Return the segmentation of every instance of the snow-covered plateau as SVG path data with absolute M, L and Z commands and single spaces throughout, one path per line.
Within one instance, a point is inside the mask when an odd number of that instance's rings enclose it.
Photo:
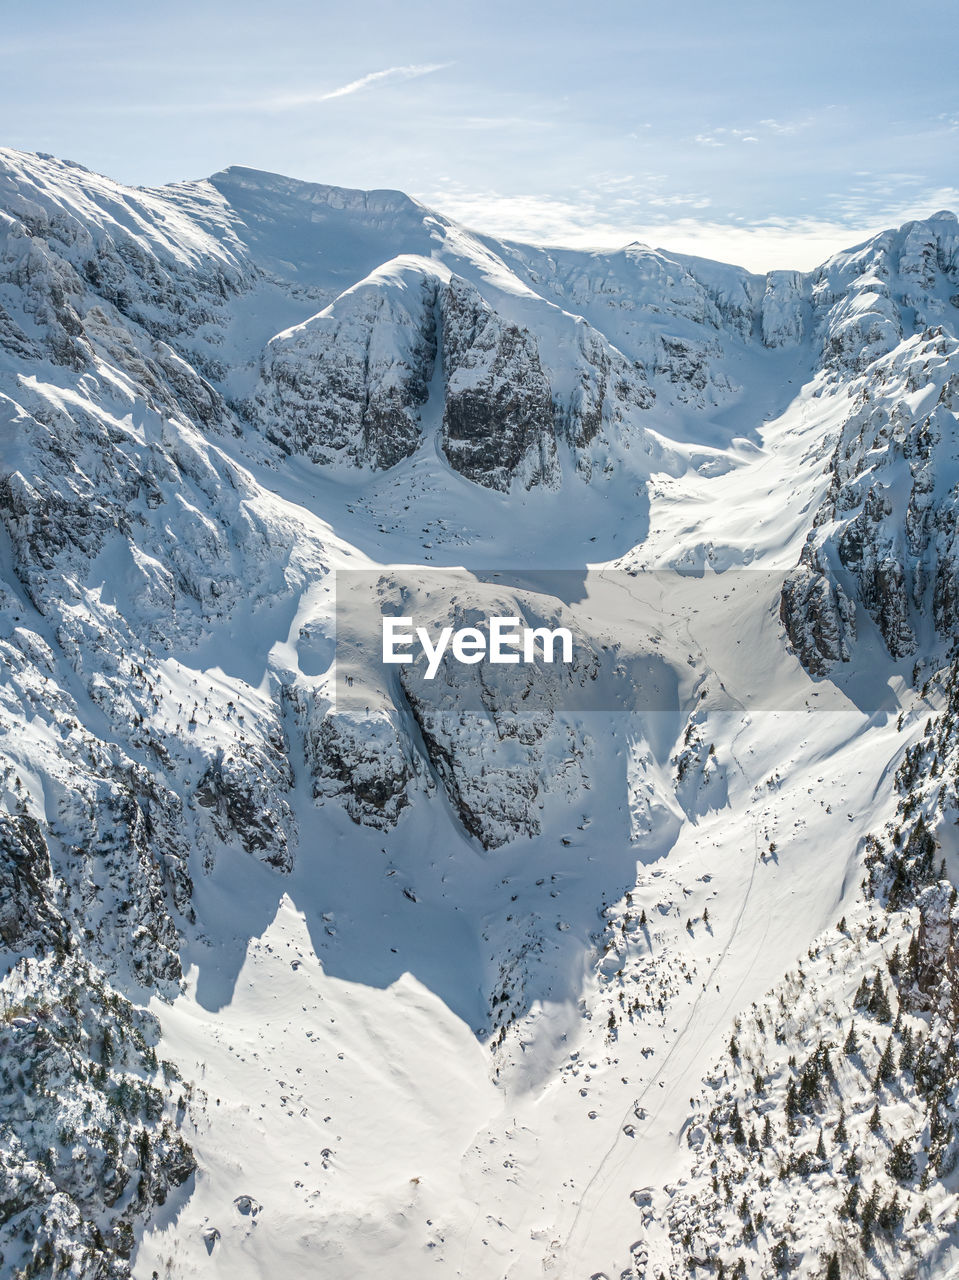
M 85 1280 L 406 1280 L 677 1280 L 681 1277 L 942 1278 L 959 1275 L 959 373 L 959 223 L 947 212 L 884 233 L 810 271 L 758 274 L 633 243 L 616 252 L 542 249 L 475 234 L 397 192 L 340 190 L 240 168 L 159 189 L 129 189 L 67 161 L 4 149 L 0 170 L 0 1275 Z M 544 666 L 382 664 L 381 611 L 436 631 L 501 616 L 572 635 L 573 662 Z

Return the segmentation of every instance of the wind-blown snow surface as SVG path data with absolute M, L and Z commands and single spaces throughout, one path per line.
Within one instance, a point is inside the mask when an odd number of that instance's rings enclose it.
M 958 226 L 949 213 L 896 230 L 832 260 L 817 272 L 766 277 L 633 245 L 616 254 L 542 250 L 479 238 L 399 194 L 320 187 L 241 169 L 151 192 L 125 189 L 67 162 L 0 152 L 0 1253 L 11 1274 L 238 1277 L 953 1274 L 955 1076 L 932 1054 L 956 1032 L 948 998 L 919 969 L 895 968 L 902 1015 L 893 1033 L 878 997 L 865 1015 L 855 990 L 914 931 L 947 972 L 949 900 L 936 897 L 927 829 L 954 872 L 953 695 L 944 671 L 955 632 Z M 368 578 L 424 603 L 432 569 L 457 568 L 457 608 L 564 619 L 577 631 L 580 661 L 566 684 L 531 675 L 519 694 L 489 668 L 385 680 L 377 640 L 344 586 Z M 895 1097 L 870 1047 L 788 1099 L 809 1058 L 870 1016 L 889 1037 L 923 1036 L 925 1073 L 900 1064 Z

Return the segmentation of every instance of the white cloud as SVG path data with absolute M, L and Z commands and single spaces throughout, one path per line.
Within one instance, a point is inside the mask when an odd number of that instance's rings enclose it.
M 646 202 L 649 206 L 657 208 L 678 207 L 689 207 L 697 209 L 708 208 L 712 203 L 709 197 L 693 193 L 687 194 L 676 193 L 667 195 L 651 196 L 647 197 Z M 636 206 L 634 201 L 633 207 L 634 211 Z
M 258 105 L 274 109 L 289 109 L 316 104 L 351 95 L 364 89 L 375 83 L 389 79 L 407 80 L 421 77 L 446 68 L 453 64 L 447 63 L 397 66 L 369 73 L 344 85 L 331 90 L 296 94 L 285 94 L 262 100 Z
M 746 128 L 727 126 L 718 126 L 696 134 L 692 140 L 697 145 L 716 148 L 725 146 L 727 140 L 733 139 L 747 143 L 758 143 L 763 133 L 779 136 L 794 135 L 811 126 L 813 122 L 812 117 L 807 117 L 790 121 L 779 121 L 772 118 L 762 119 Z
M 144 115 L 225 114 L 261 111 L 279 111 L 296 110 L 349 96 L 386 80 L 411 80 L 442 70 L 455 64 L 449 63 L 417 64 L 392 67 L 369 73 L 350 82 L 332 89 L 270 94 L 244 98 L 213 101 L 173 101 L 158 103 L 127 103 L 125 112 Z M 104 113 L 114 109 L 95 105 L 87 109 L 95 113 Z
M 773 133 L 781 135 L 792 135 L 810 126 L 812 120 L 808 117 L 801 120 L 785 121 L 779 121 L 773 118 L 767 118 L 759 121 L 759 125 Z
M 554 127 L 552 122 L 529 117 L 513 116 L 475 116 L 455 117 L 445 119 L 450 128 L 480 131 L 493 130 L 546 130 Z
M 507 239 L 574 248 L 616 248 L 637 240 L 670 251 L 731 262 L 758 272 L 775 269 L 811 270 L 840 250 L 846 249 L 887 227 L 914 217 L 928 216 L 938 208 L 959 204 L 959 191 L 944 188 L 930 193 L 920 203 L 894 208 L 878 215 L 859 210 L 856 220 L 803 217 L 759 221 L 749 225 L 691 216 L 654 219 L 638 217 L 638 204 L 587 197 L 560 199 L 531 195 L 505 195 L 469 191 L 453 186 L 418 195 L 419 199 L 470 228 Z M 647 199 L 648 206 L 675 207 L 681 204 L 703 207 L 690 197 L 664 195 Z

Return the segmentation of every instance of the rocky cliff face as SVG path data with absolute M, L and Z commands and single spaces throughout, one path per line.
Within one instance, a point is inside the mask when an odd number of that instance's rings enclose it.
M 387 469 L 416 451 L 421 439 L 420 412 L 428 398 L 437 349 L 436 316 L 438 281 L 415 260 L 400 259 L 340 296 L 329 308 L 301 325 L 272 339 L 264 353 L 253 411 L 269 437 L 290 452 L 304 453 L 315 462 L 328 463 L 341 456 L 353 464 Z
M 951 214 L 878 237 L 857 253 L 842 255 L 820 271 L 811 291 L 822 342 L 825 394 L 835 385 L 853 402 L 830 462 L 830 487 L 814 519 L 800 567 L 785 582 L 781 612 L 790 638 L 810 669 L 821 673 L 829 662 L 848 659 L 855 634 L 854 601 L 872 617 L 892 658 L 916 654 L 918 634 L 932 618 L 934 631 L 943 639 L 955 634 L 955 474 L 957 353 L 954 298 L 959 271 L 956 222 Z
M 414 454 L 434 431 L 439 449 L 455 471 L 474 483 L 506 493 L 512 487 L 557 486 L 560 476 L 559 449 L 572 446 L 573 459 L 582 469 L 591 443 L 608 427 L 613 431 L 651 407 L 654 399 L 641 366 L 630 362 L 586 324 L 576 325 L 561 382 L 571 384 L 570 392 L 552 386 L 535 333 L 502 317 L 472 283 L 426 259 L 403 257 L 384 265 L 313 318 L 271 340 L 262 358 L 260 377 L 248 411 L 272 442 L 324 465 L 341 459 L 355 466 L 386 470 Z M 674 383 L 704 387 L 702 364 L 675 347 L 662 364 Z
M 532 336 L 512 325 L 504 325 L 476 291 L 453 278 L 443 296 L 443 362 L 447 382 L 442 427 L 442 449 L 452 466 L 466 477 L 506 492 L 517 478 L 528 488 L 537 483 L 555 483 L 558 477 L 551 391 Z
M 425 658 L 395 669 L 400 673 L 384 688 L 373 688 L 377 676 L 368 672 L 356 677 L 373 706 L 361 706 L 349 687 L 331 701 L 295 687 L 289 694 L 305 734 L 312 792 L 316 798 L 338 797 L 356 822 L 385 831 L 393 830 L 417 799 L 444 797 L 466 833 L 487 850 L 540 833 L 544 794 L 574 797 L 586 788 L 588 746 L 570 726 L 564 713 L 575 705 L 588 705 L 590 691 L 606 660 L 592 637 L 578 630 L 572 665 L 462 666 L 447 654 L 434 678 L 425 678 Z M 401 603 L 438 635 L 443 626 L 475 627 L 487 633 L 489 616 L 517 617 L 522 625 L 551 628 L 572 623 L 557 602 L 544 614 L 541 599 L 520 592 L 506 595 L 465 574 L 438 574 L 410 582 L 391 572 L 371 588 L 394 609 Z
M 892 658 L 916 654 L 920 630 L 947 638 L 955 634 L 956 532 L 956 477 L 954 468 L 957 422 L 955 403 L 959 351 L 955 339 L 939 328 L 913 336 L 870 366 L 855 385 L 853 406 L 831 458 L 829 491 L 814 520 L 799 568 L 785 581 L 782 612 L 788 634 L 810 668 L 822 672 L 826 662 L 849 659 L 855 635 L 854 602 L 867 610 Z

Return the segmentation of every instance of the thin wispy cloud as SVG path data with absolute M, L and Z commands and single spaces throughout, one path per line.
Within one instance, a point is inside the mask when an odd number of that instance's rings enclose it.
M 448 117 L 446 121 L 448 128 L 480 131 L 507 130 L 525 131 L 530 130 L 548 130 L 555 127 L 554 122 L 530 117 L 512 116 L 473 116 L 457 117 Z
M 813 122 L 811 117 L 789 121 L 780 121 L 773 119 L 762 119 L 748 128 L 739 128 L 728 126 L 720 126 L 696 134 L 693 138 L 693 142 L 701 146 L 712 147 L 723 147 L 728 142 L 759 143 L 763 133 L 782 138 L 797 134 L 810 127 Z
M 362 91 L 373 85 L 386 80 L 409 80 L 419 78 L 447 68 L 454 64 L 447 62 L 396 66 L 372 72 L 331 90 L 278 95 L 260 100 L 255 104 L 263 108 L 278 110 L 299 108 L 345 97 Z
M 767 118 L 759 121 L 759 125 L 773 134 L 782 135 L 793 135 L 809 129 L 815 123 L 812 115 L 808 114 L 791 120 L 778 120 L 774 118 Z
M 268 113 L 298 110 L 347 97 L 387 81 L 408 81 L 429 75 L 452 66 L 452 62 L 413 64 L 391 67 L 369 73 L 346 84 L 330 89 L 311 89 L 293 93 L 285 92 L 238 98 L 228 98 L 216 101 L 179 101 L 151 103 L 128 103 L 125 108 L 126 112 L 144 115 L 224 114 L 260 112 Z M 103 114 L 114 110 L 104 105 L 90 104 L 85 109 L 93 114 Z

